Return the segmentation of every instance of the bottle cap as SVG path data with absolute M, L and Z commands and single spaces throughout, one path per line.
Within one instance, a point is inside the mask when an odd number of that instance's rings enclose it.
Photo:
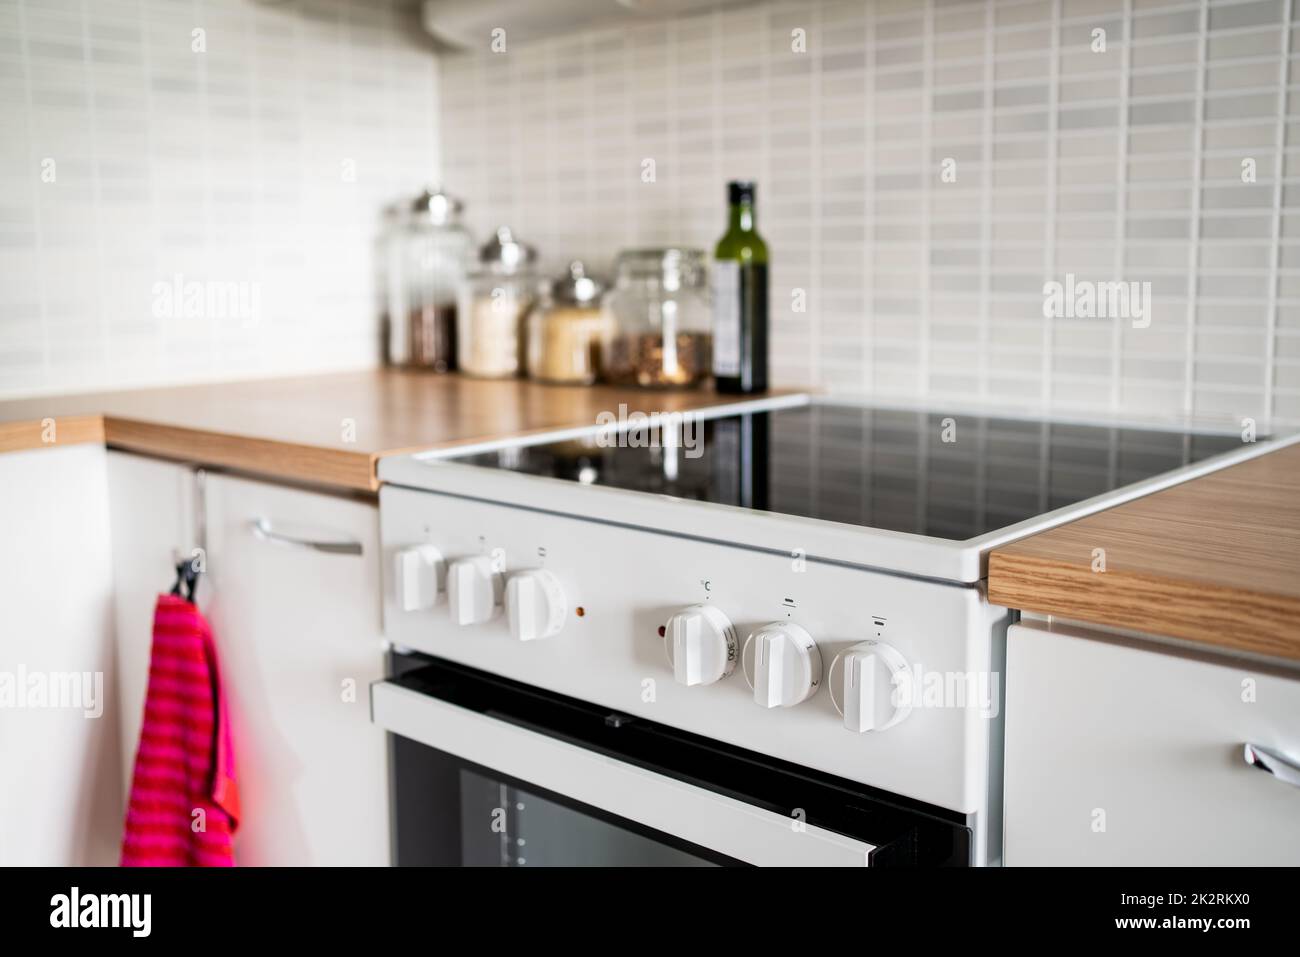
M 756 194 L 756 183 L 752 181 L 729 181 L 728 186 L 729 203 L 733 205 L 743 202 L 754 203 Z

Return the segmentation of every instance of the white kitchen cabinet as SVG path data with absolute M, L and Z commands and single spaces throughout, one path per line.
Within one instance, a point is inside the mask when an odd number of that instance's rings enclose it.
M 243 815 L 236 841 L 237 861 L 249 865 L 380 865 L 389 863 L 386 739 L 368 719 L 368 684 L 383 675 L 377 507 L 375 503 L 231 477 L 209 475 L 206 483 L 208 614 L 215 634 L 232 720 Z
M 1006 683 L 1005 858 L 1007 865 L 1300 865 L 1300 788 L 1248 765 L 1242 755 L 1247 741 L 1300 760 L 1300 675 L 1220 658 L 1210 659 L 1123 641 L 1080 629 L 1033 620 L 1009 629 Z
M 103 865 L 116 863 L 123 806 L 112 629 L 113 604 L 105 450 L 100 446 L 89 444 L 0 453 L 0 706 L 0 865 Z

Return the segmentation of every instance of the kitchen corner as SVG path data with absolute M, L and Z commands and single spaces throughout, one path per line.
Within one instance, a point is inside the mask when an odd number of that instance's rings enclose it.
M 801 901 L 804 867 L 921 872 L 914 880 L 865 877 L 871 921 L 1036 943 L 1091 929 L 1286 930 L 1288 874 L 1300 855 L 1300 1 L 1196 0 L 0 0 L 0 828 L 0 868 L 32 868 L 6 934 L 99 928 L 189 947 L 198 928 L 226 947 L 287 926 L 306 945 L 375 944 L 374 920 L 423 890 L 422 867 L 476 868 L 517 907 L 533 868 L 557 875 L 538 905 L 625 909 L 624 927 L 648 920 L 643 896 L 581 886 L 608 868 L 694 868 L 706 896 L 717 868 L 764 868 L 757 891 Z M 431 914 L 469 932 L 475 877 Z M 537 926 L 522 905 L 492 932 Z

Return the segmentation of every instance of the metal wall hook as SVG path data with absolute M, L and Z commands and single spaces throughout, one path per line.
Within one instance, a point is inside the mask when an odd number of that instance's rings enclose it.
M 200 576 L 206 571 L 207 553 L 206 490 L 206 470 L 197 467 L 193 471 L 194 488 L 192 502 L 192 526 L 195 544 L 186 555 L 173 548 L 172 558 L 176 576 L 170 594 L 182 597 L 193 604 Z

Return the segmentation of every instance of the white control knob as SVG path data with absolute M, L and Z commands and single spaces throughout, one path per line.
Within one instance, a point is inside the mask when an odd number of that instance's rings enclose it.
M 443 587 L 447 567 L 441 553 L 434 545 L 424 544 L 398 550 L 395 555 L 394 568 L 395 591 L 398 608 L 404 612 L 424 611 L 433 608 Z
M 915 690 L 912 686 L 912 675 L 907 661 L 897 649 L 881 641 L 869 640 L 854 645 L 837 655 L 831 666 L 829 678 L 832 701 L 843 717 L 845 727 L 853 732 L 883 731 L 901 722 L 911 711 Z
M 500 605 L 504 588 L 503 577 L 494 567 L 493 560 L 487 556 L 477 556 L 452 562 L 448 569 L 447 586 L 451 617 L 456 624 L 467 625 L 485 622 L 493 618 Z
M 738 653 L 738 642 L 735 630 L 725 614 L 713 606 L 698 604 L 684 609 L 671 616 L 664 629 L 664 647 L 676 681 L 687 686 L 713 683 L 730 674 L 734 669 Z
M 518 640 L 525 641 L 550 637 L 558 633 L 563 626 L 567 612 L 567 600 L 560 582 L 553 573 L 539 568 L 512 575 L 506 583 L 506 604 L 507 618 L 512 635 Z
M 811 635 L 802 627 L 792 622 L 774 622 L 763 626 L 748 637 L 743 654 L 745 676 L 753 689 L 755 702 L 765 708 L 794 706 L 812 696 L 819 686 L 822 678 L 822 663 L 820 653 Z

